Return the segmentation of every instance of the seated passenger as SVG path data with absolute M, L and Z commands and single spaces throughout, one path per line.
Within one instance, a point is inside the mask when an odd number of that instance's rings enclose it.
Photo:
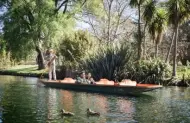
M 91 73 L 88 73 L 87 77 L 87 81 L 88 80 L 90 84 L 96 84 L 94 80 L 91 75 Z
M 85 72 L 82 72 L 81 75 L 81 77 L 77 77 L 76 79 L 76 83 L 81 84 L 90 84 L 88 80 L 86 78 Z

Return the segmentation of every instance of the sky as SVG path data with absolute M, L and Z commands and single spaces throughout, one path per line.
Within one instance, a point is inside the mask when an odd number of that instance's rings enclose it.
M 2 16 L 5 11 L 5 9 L 4 8 L 0 8 L 0 18 Z M 2 29 L 3 27 L 3 23 L 0 19 L 0 33 L 4 31 Z

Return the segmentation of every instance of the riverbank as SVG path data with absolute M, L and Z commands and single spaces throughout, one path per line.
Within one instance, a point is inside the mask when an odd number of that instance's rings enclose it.
M 8 75 L 21 76 L 34 77 L 43 78 L 47 78 L 48 76 L 48 69 L 38 70 L 37 68 L 39 67 L 36 65 L 17 65 L 17 66 L 5 68 L 1 68 L 0 71 L 0 75 Z M 190 67 L 184 66 L 178 66 L 177 71 L 177 78 L 173 78 L 165 80 L 164 79 L 163 85 L 168 86 L 190 86 Z M 64 78 L 63 75 L 64 74 L 57 71 L 57 78 L 60 79 Z
M 40 70 L 36 69 L 39 67 L 36 65 L 17 65 L 17 66 L 5 68 L 1 68 L 0 71 L 0 75 L 9 75 L 20 76 L 35 77 L 39 77 L 37 78 L 43 77 L 47 77 L 48 75 L 47 69 Z
M 171 86 L 178 86 L 189 87 L 190 85 L 190 66 L 178 66 L 177 69 L 177 77 L 175 78 L 173 78 L 169 81 L 168 85 Z

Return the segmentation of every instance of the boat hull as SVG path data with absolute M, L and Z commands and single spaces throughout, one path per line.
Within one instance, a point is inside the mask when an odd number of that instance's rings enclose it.
M 114 94 L 121 95 L 138 94 L 144 92 L 150 91 L 161 88 L 163 86 L 158 85 L 142 84 L 137 84 L 137 86 L 127 86 L 111 85 L 106 85 L 90 84 L 82 84 L 68 83 L 56 82 L 54 81 L 40 80 L 45 86 L 50 87 L 64 89 L 76 90 L 81 91 L 93 92 L 102 93 Z

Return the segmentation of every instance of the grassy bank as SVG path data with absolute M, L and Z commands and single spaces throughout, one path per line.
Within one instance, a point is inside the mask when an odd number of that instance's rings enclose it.
M 177 77 L 169 79 L 166 81 L 165 82 L 166 85 L 173 86 L 184 86 L 185 87 L 190 86 L 190 67 L 188 66 L 178 66 L 177 69 Z
M 0 74 L 5 75 L 11 75 L 24 76 L 39 77 L 42 75 L 47 76 L 47 71 L 46 69 L 42 70 L 37 70 L 38 66 L 36 65 L 17 65 L 19 66 L 10 67 L 2 69 L 0 69 Z

